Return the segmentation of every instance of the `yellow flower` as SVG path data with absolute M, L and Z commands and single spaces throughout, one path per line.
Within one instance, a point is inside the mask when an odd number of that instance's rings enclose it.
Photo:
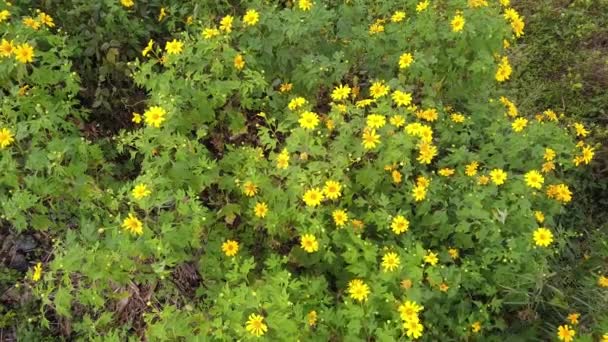
M 212 27 L 210 28 L 204 28 L 202 32 L 202 35 L 204 39 L 210 39 L 220 34 L 220 31 L 216 28 Z
M 259 202 L 255 204 L 254 209 L 254 213 L 256 217 L 263 218 L 265 217 L 269 209 L 268 208 L 267 204 L 264 202 Z
M 391 271 L 393 271 L 398 268 L 400 264 L 400 260 L 397 254 L 393 252 L 388 252 L 382 257 L 382 261 L 381 265 L 383 269 L 384 272 Z
M 390 90 L 390 87 L 385 84 L 384 85 L 384 81 L 377 81 L 373 82 L 369 90 L 370 91 L 370 95 L 375 99 L 377 99 L 386 95 L 387 95 Z
M 239 54 L 236 55 L 233 61 L 234 67 L 238 70 L 242 70 L 245 66 L 246 63 L 245 62 L 243 55 L 239 53 Z
M 309 253 L 312 253 L 318 251 L 319 247 L 318 241 L 317 240 L 315 236 L 311 234 L 305 234 L 301 236 L 300 243 L 302 249 Z
M 495 75 L 495 79 L 499 82 L 503 82 L 509 79 L 512 72 L 512 68 L 509 62 L 508 57 L 504 56 L 499 64 L 497 71 Z
M 356 104 L 355 104 L 357 108 L 364 108 L 371 105 L 371 104 L 375 102 L 375 100 L 371 99 L 364 99 L 356 102 Z
M 459 255 L 459 250 L 455 248 L 450 248 L 448 251 L 449 254 L 451 258 L 455 260 L 458 259 Z
M 411 103 L 412 99 L 412 95 L 410 93 L 399 91 L 401 90 L 397 90 L 393 92 L 392 97 L 393 101 L 398 105 L 396 106 L 407 106 Z
M 248 26 L 253 26 L 257 24 L 259 20 L 259 14 L 256 10 L 252 9 L 249 9 L 243 17 L 243 22 Z
M 404 20 L 406 16 L 406 13 L 403 11 L 396 11 L 391 17 L 391 22 L 396 23 L 398 23 Z
M 474 333 L 478 333 L 481 329 L 482 327 L 480 322 L 478 320 L 471 325 L 471 328 Z
M 405 217 L 401 215 L 397 215 L 392 219 L 391 228 L 394 233 L 398 235 L 402 233 L 407 231 L 409 228 L 409 222 Z
M 144 118 L 146 125 L 154 127 L 159 128 L 160 126 L 165 120 L 166 111 L 161 107 L 159 106 L 153 106 L 144 112 Z
M 34 282 L 38 282 L 41 278 L 43 269 L 42 268 L 42 264 L 43 263 L 39 262 L 34 266 L 32 274 L 32 279 Z
M 535 218 L 538 223 L 543 223 L 545 219 L 545 217 L 542 211 L 535 211 L 534 214 Z
M 255 196 L 256 195 L 258 191 L 258 187 L 254 183 L 250 181 L 246 181 L 243 186 L 243 192 L 246 196 L 251 197 Z
M 332 216 L 336 226 L 341 227 L 345 225 L 348 220 L 348 215 L 346 211 L 341 209 L 337 209 L 332 212 Z
M 489 177 L 485 175 L 482 175 L 478 177 L 478 184 L 481 185 L 487 185 L 489 183 L 490 179 Z
M 316 324 L 318 315 L 317 314 L 317 313 L 314 309 L 307 314 L 307 322 L 309 326 L 313 326 Z
M 557 115 L 553 110 L 549 109 L 547 111 L 546 109 L 543 113 L 544 116 L 551 121 L 558 121 L 558 119 Z
M 428 252 L 424 257 L 424 261 L 432 266 L 435 266 L 438 262 L 438 257 L 436 253 L 429 251 Z
M 142 51 L 142 55 L 145 57 L 147 56 L 152 49 L 153 48 L 154 40 L 150 39 L 147 45 Z
M 575 331 L 568 325 L 562 325 L 558 327 L 557 336 L 560 341 L 569 342 L 573 341 L 575 335 Z
M 347 85 L 340 85 L 336 87 L 335 87 L 331 95 L 332 100 L 337 101 L 343 100 L 347 99 L 351 91 L 351 88 Z
M 333 181 L 330 180 L 325 183 L 325 188 L 324 186 L 323 192 L 326 198 L 334 200 L 335 199 L 339 198 L 341 195 L 341 186 L 339 182 Z
M 439 290 L 443 292 L 447 292 L 449 290 L 449 286 L 444 282 L 442 282 L 439 286 Z
M 305 129 L 310 130 L 314 129 L 318 124 L 319 122 L 319 118 L 317 114 L 309 111 L 306 111 L 301 114 L 299 121 L 301 127 Z
M 4 10 L 0 11 L 0 23 L 1 23 L 7 20 L 10 16 L 10 12 L 7 10 Z
M 416 7 L 416 11 L 419 13 L 427 9 L 429 5 L 429 1 L 428 0 L 424 0 L 419 2 Z
M 478 162 L 474 161 L 469 164 L 465 166 L 465 174 L 470 177 L 472 177 L 476 175 L 479 164 Z
M 461 32 L 463 29 L 466 21 L 464 17 L 460 14 L 456 14 L 458 15 L 455 15 L 451 22 L 452 31 L 455 32 Z
M 518 110 L 514 103 L 507 98 L 503 96 L 501 98 L 500 96 L 500 101 L 507 109 L 507 114 L 511 117 L 513 118 L 519 115 Z
M 601 275 L 598 279 L 598 286 L 606 288 L 608 288 L 608 277 Z
M 554 159 L 556 155 L 555 151 L 550 148 L 545 148 L 544 156 L 544 160 L 549 161 L 555 160 Z
M 415 186 L 412 191 L 412 195 L 415 201 L 419 202 L 425 199 L 426 197 L 427 190 L 426 187 L 419 186 Z
M 380 142 L 380 136 L 377 134 L 375 129 L 365 129 L 362 136 L 362 144 L 365 149 L 372 149 L 376 147 Z
M 369 33 L 372 34 L 376 34 L 384 32 L 385 28 L 383 24 L 383 21 L 379 20 L 377 20 L 369 26 Z
M 142 235 L 143 233 L 143 225 L 141 221 L 131 213 L 123 220 L 122 227 L 129 232 L 134 235 Z
M 283 151 L 279 154 L 277 156 L 276 160 L 278 169 L 286 169 L 289 165 L 289 160 L 290 158 L 287 149 L 283 149 Z
M 183 42 L 182 42 L 175 39 L 174 40 L 166 43 L 165 50 L 166 50 L 168 54 L 178 54 L 182 52 L 183 48 Z
M 323 195 L 322 191 L 318 188 L 313 188 L 306 191 L 303 197 L 303 200 L 307 206 L 314 207 L 319 205 L 324 198 Z
M 538 228 L 534 231 L 533 235 L 533 239 L 535 243 L 537 246 L 546 247 L 550 245 L 553 241 L 553 235 L 551 231 L 549 229 L 545 228 Z
M 547 192 L 546 190 L 547 195 L 549 198 L 553 198 L 560 202 L 565 203 L 566 203 L 570 202 L 572 198 L 572 194 L 567 185 L 565 184 L 558 184 L 554 185 L 551 185 L 547 187 Z
M 543 173 L 547 173 L 555 169 L 555 164 L 552 162 L 545 162 L 547 163 L 543 163 L 541 170 Z
M 401 115 L 393 115 L 389 120 L 390 124 L 394 125 L 396 127 L 401 127 L 405 125 L 405 118 Z
M 229 257 L 235 256 L 237 254 L 239 249 L 239 245 L 237 241 L 231 240 L 227 240 L 222 244 L 221 248 L 225 255 Z
M 311 0 L 299 0 L 298 3 L 298 8 L 301 10 L 305 11 L 309 11 L 313 6 L 313 4 Z
M 55 24 L 52 17 L 49 15 L 43 12 L 40 12 L 38 16 L 38 20 L 39 20 L 41 24 L 45 25 L 48 27 L 54 27 L 55 25 Z
M 491 178 L 493 183 L 497 185 L 501 185 L 504 184 L 507 178 L 507 174 L 504 170 L 500 169 L 494 169 L 490 172 L 490 176 Z
M 404 53 L 400 56 L 399 61 L 399 68 L 401 69 L 405 69 L 407 68 L 413 63 L 414 59 L 412 54 L 408 52 L 409 53 Z
M 232 31 L 233 19 L 235 18 L 231 17 L 233 16 L 227 15 L 220 20 L 220 24 L 219 29 L 224 32 L 229 33 Z
M 451 121 L 455 123 L 463 123 L 465 120 L 465 116 L 459 113 L 454 113 L 450 115 L 450 117 Z
M 417 158 L 417 161 L 423 164 L 430 164 L 432 160 L 437 154 L 437 147 L 431 144 L 422 142 L 424 143 L 419 144 L 418 146 L 419 150 L 419 154 Z
M 606 333 L 602 335 L 602 338 L 600 342 L 608 342 L 608 333 Z
M 416 180 L 416 185 L 421 187 L 428 188 L 428 187 L 430 184 L 430 180 L 427 178 L 423 176 L 419 176 Z
M 23 22 L 23 24 L 35 30 L 38 30 L 40 27 L 41 25 L 42 24 L 33 18 L 29 17 L 25 17 L 22 22 Z
M 280 86 L 279 91 L 282 93 L 286 93 L 292 90 L 293 86 L 293 84 L 291 83 L 282 83 Z
M 34 52 L 33 47 L 27 43 L 22 44 L 15 47 L 13 52 L 16 60 L 24 64 L 29 62 L 33 62 Z
M 398 171 L 397 170 L 393 170 L 391 173 L 392 178 L 393 182 L 393 183 L 397 184 L 401 183 L 402 179 L 402 174 Z
M 524 33 L 525 23 L 521 17 L 515 17 L 511 22 L 511 27 L 513 32 L 517 38 L 521 37 Z
M 580 313 L 578 313 L 574 312 L 576 313 L 571 313 L 567 316 L 567 320 L 570 321 L 571 324 L 575 325 L 579 323 Z
M 120 0 L 121 4 L 125 7 L 129 8 L 133 6 L 134 6 L 134 1 L 132 0 Z
M 527 126 L 528 122 L 529 121 L 525 118 L 518 118 L 516 119 L 515 119 L 511 126 L 512 126 L 512 129 L 516 132 L 521 132 Z
M 424 308 L 419 305 L 414 301 L 406 301 L 398 307 L 399 315 L 400 313 L 400 318 L 404 321 L 419 321 L 418 314 Z
M 15 48 L 12 41 L 7 41 L 6 39 L 2 39 L 0 43 L 0 56 L 3 57 L 10 57 L 13 53 Z
M 0 149 L 3 149 L 10 145 L 14 140 L 14 136 L 10 129 L 6 128 L 2 128 L 1 130 L 0 128 Z
M 166 9 L 165 7 L 161 7 L 159 14 L 158 19 L 159 22 L 163 20 L 167 15 Z
M 132 191 L 132 196 L 136 199 L 140 199 L 148 196 L 152 193 L 151 192 L 147 187 L 147 185 L 145 184 L 139 183 L 141 184 L 136 185 Z
M 367 284 L 365 284 L 362 280 L 358 279 L 354 279 L 349 282 L 347 291 L 352 299 L 359 301 L 363 301 L 367 300 L 370 290 Z
M 589 134 L 589 131 L 585 129 L 584 125 L 580 123 L 574 123 L 574 127 L 576 132 L 576 136 L 580 136 L 585 137 Z
M 264 318 L 263 316 L 255 314 L 251 313 L 253 314 L 250 314 L 246 323 L 246 331 L 257 337 L 259 337 L 263 335 L 267 332 L 268 328 L 266 324 L 263 322 Z
M 409 279 L 403 279 L 400 284 L 401 287 L 406 290 L 411 288 L 412 286 L 413 285 L 411 280 Z
M 304 98 L 300 97 L 296 97 L 289 101 L 288 108 L 293 111 L 301 107 L 307 103 L 307 102 Z
M 386 123 L 386 119 L 385 116 L 377 114 L 372 114 L 367 116 L 367 127 L 372 128 L 379 128 L 383 127 Z
M 476 8 L 489 6 L 486 0 L 468 0 L 468 6 L 471 8 Z
M 438 171 L 438 174 L 444 177 L 448 177 L 453 175 L 455 172 L 455 170 L 451 168 L 443 168 Z
M 536 189 L 540 189 L 541 188 L 544 181 L 544 177 L 537 171 L 535 170 L 531 170 L 525 174 L 525 181 L 528 186 Z

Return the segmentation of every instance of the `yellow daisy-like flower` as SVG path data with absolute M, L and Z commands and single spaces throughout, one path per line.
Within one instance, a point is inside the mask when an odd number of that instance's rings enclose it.
M 397 106 L 407 106 L 411 103 L 412 99 L 412 95 L 409 93 L 398 90 L 397 90 L 393 92 L 392 97 L 393 101 L 395 102 Z
M 150 52 L 153 48 L 154 42 L 154 40 L 150 39 L 147 45 L 142 51 L 142 56 L 146 57 Z
M 542 186 L 544 182 L 544 178 L 539 172 L 535 170 L 531 170 L 525 174 L 525 181 L 528 186 L 536 189 L 540 189 Z
M 521 37 L 524 33 L 525 24 L 524 20 L 520 17 L 515 17 L 511 22 L 511 27 L 513 32 L 517 38 Z
M 15 47 L 13 44 L 13 41 L 7 41 L 6 39 L 2 39 L 0 43 L 0 56 L 3 57 L 9 57 L 13 54 Z
M 450 117 L 451 121 L 455 123 L 463 123 L 465 120 L 466 119 L 465 116 L 459 113 L 454 113 L 450 115 Z
M 384 272 L 393 271 L 398 268 L 400 264 L 400 260 L 397 254 L 393 252 L 388 252 L 382 257 L 382 261 L 381 265 L 383 269 Z
M 398 307 L 399 314 L 401 319 L 407 322 L 408 321 L 419 321 L 418 314 L 422 309 L 423 311 L 423 307 L 418 304 L 414 301 L 408 301 L 410 300 L 406 301 Z
M 300 243 L 302 249 L 309 253 L 311 253 L 315 252 L 319 250 L 319 244 L 315 236 L 311 234 L 305 234 L 301 236 Z
M 288 108 L 293 111 L 305 105 L 308 102 L 302 97 L 296 97 L 292 99 L 291 99 L 288 105 Z
M 402 175 L 399 171 L 395 170 L 394 169 L 391 173 L 391 175 L 393 183 L 397 184 L 401 183 L 402 179 Z
M 599 277 L 597 282 L 599 287 L 608 288 L 608 277 L 602 275 L 602 276 Z
M 567 319 L 571 324 L 575 325 L 579 323 L 580 313 L 573 312 L 575 313 L 570 313 L 567 317 Z
M 226 240 L 221 246 L 221 248 L 225 255 L 229 257 L 235 256 L 238 252 L 239 248 L 239 245 L 237 241 L 231 240 Z
M 456 14 L 458 15 L 455 15 L 451 22 L 452 31 L 455 32 L 461 32 L 463 29 L 466 21 L 464 17 L 460 14 Z
M 318 124 L 319 122 L 319 118 L 317 114 L 309 111 L 306 111 L 301 114 L 299 121 L 301 127 L 305 129 L 310 130 L 314 129 Z
M 209 27 L 211 28 L 204 28 L 202 32 L 202 35 L 204 39 L 211 39 L 214 37 L 218 36 L 220 33 L 220 32 L 217 28 L 213 27 Z
M 144 112 L 144 120 L 147 125 L 150 126 L 154 127 L 159 128 L 161 125 L 165 120 L 166 110 L 159 106 L 153 106 Z
M 246 181 L 243 186 L 243 190 L 242 188 L 244 194 L 249 197 L 252 197 L 256 195 L 258 191 L 258 187 L 254 183 L 250 181 Z
M 313 188 L 306 191 L 303 197 L 303 200 L 307 206 L 314 207 L 318 206 L 324 198 L 323 193 L 319 188 Z
M 377 99 L 381 97 L 386 96 L 390 90 L 390 87 L 383 82 L 385 81 L 376 81 L 374 82 L 373 82 L 369 90 L 370 91 L 370 95 L 375 99 Z
M 386 119 L 385 116 L 377 114 L 372 114 L 367 116 L 367 127 L 374 129 L 383 127 L 386 123 Z
M 424 261 L 432 266 L 435 266 L 438 262 L 438 256 L 436 253 L 429 251 L 424 257 Z
M 525 118 L 516 118 L 512 124 L 512 129 L 516 132 L 521 132 L 527 126 L 528 122 L 529 121 Z
M 293 87 L 293 84 L 291 83 L 282 83 L 279 88 L 279 91 L 282 93 L 286 93 L 291 91 Z
M 132 0 L 120 0 L 121 3 L 124 7 L 129 8 L 134 6 L 134 1 Z
M 508 57 L 504 56 L 502 58 L 495 75 L 495 79 L 499 82 L 503 82 L 509 79 L 512 72 L 512 68 L 509 62 L 509 61 Z
M 238 70 L 242 70 L 245 66 L 245 60 L 242 54 L 241 55 L 240 53 L 235 56 L 233 61 L 234 67 Z
M 549 148 L 545 148 L 544 157 L 543 155 L 544 160 L 549 161 L 553 161 L 556 155 L 556 153 L 553 149 Z
M 246 331 L 257 337 L 263 336 L 267 332 L 268 328 L 264 321 L 264 317 L 260 315 L 251 313 L 253 314 L 250 314 L 246 323 Z
M 409 222 L 405 217 L 401 215 L 396 215 L 392 220 L 391 224 L 391 228 L 394 233 L 398 235 L 402 233 L 407 231 L 409 228 Z
M 137 185 L 136 185 L 132 191 L 132 196 L 136 199 L 141 199 L 150 195 L 151 193 L 146 184 L 141 183 Z
M 404 20 L 406 16 L 406 13 L 403 11 L 396 11 L 391 17 L 391 22 L 396 23 L 398 23 Z
M 335 87 L 331 95 L 332 100 L 337 101 L 344 100 L 348 99 L 349 94 L 350 96 L 351 88 L 347 85 L 340 85 L 336 87 Z
M 584 125 L 580 123 L 574 123 L 573 127 L 574 126 L 576 133 L 577 136 L 586 137 L 589 133 L 589 131 L 585 129 Z
M 340 197 L 341 195 L 341 186 L 339 182 L 333 181 L 330 180 L 325 183 L 325 187 L 323 188 L 323 192 L 326 198 L 334 200 Z
M 3 149 L 7 147 L 13 142 L 14 142 L 14 136 L 10 129 L 6 128 L 2 128 L 1 130 L 0 128 L 0 149 Z
M 369 286 L 359 279 L 354 279 L 349 282 L 348 286 L 347 291 L 352 299 L 359 301 L 366 301 L 370 292 Z
M 43 271 L 41 262 L 39 262 L 34 266 L 32 274 L 32 281 L 36 282 L 40 280 L 42 276 Z
M 283 149 L 281 153 L 277 155 L 276 160 L 278 169 L 286 169 L 289 165 L 289 160 L 290 158 L 287 149 Z
M 414 61 L 413 55 L 411 53 L 407 52 L 402 54 L 399 59 L 399 68 L 401 69 L 405 69 L 411 66 L 411 65 Z
M 455 173 L 455 169 L 449 168 L 443 168 L 438 171 L 438 174 L 444 177 L 448 177 L 453 175 Z
M 45 25 L 50 28 L 55 27 L 55 24 L 52 17 L 49 15 L 43 12 L 40 12 L 38 16 L 38 20 L 39 20 L 41 24 Z
M 380 136 L 377 134 L 375 129 L 365 129 L 362 136 L 362 144 L 365 149 L 372 149 L 376 147 L 380 142 Z
M 219 29 L 224 32 L 229 33 L 232 31 L 233 20 L 234 20 L 233 16 L 228 15 L 224 17 L 223 17 L 220 21 Z
M 429 4 L 429 0 L 424 0 L 419 2 L 416 7 L 416 11 L 419 13 L 425 11 L 428 7 L 430 3 Z
M 424 327 L 419 321 L 415 320 L 408 320 L 410 321 L 405 321 L 403 324 L 404 329 L 406 330 L 406 336 L 412 339 L 417 339 L 421 337 L 424 330 Z
M 489 183 L 490 179 L 491 178 L 485 175 L 482 175 L 478 177 L 478 184 L 481 185 L 487 185 Z
M 22 22 L 23 22 L 23 24 L 35 30 L 37 30 L 40 28 L 41 24 L 40 22 L 35 19 L 31 17 L 25 17 Z
M 568 325 L 562 325 L 558 327 L 557 336 L 560 341 L 569 342 L 573 341 L 575 335 L 575 331 Z
M 0 11 L 0 23 L 4 22 L 5 21 L 10 17 L 10 13 L 7 9 Z
M 27 43 L 23 43 L 23 44 L 16 46 L 13 51 L 16 60 L 24 64 L 33 62 L 34 55 L 34 51 L 32 46 L 31 45 Z
M 307 11 L 311 10 L 313 6 L 313 4 L 311 0 L 298 0 L 298 7 L 300 10 Z
M 419 154 L 417 158 L 417 161 L 423 164 L 430 164 L 432 160 L 437 154 L 437 147 L 431 144 L 422 142 L 424 143 L 419 144 Z
M 315 310 L 311 310 L 306 316 L 308 325 L 312 327 L 312 326 L 316 325 L 317 320 L 318 316 L 316 311 Z
M 535 220 L 539 223 L 543 223 L 545 219 L 545 217 L 542 211 L 535 211 L 534 214 Z
M 166 43 L 165 47 L 165 51 L 169 54 L 173 55 L 174 54 L 178 54 L 182 52 L 183 48 L 183 42 L 175 39 L 171 41 Z
M 451 258 L 455 260 L 459 258 L 459 250 L 455 248 L 451 248 L 449 249 L 448 250 L 448 254 L 449 254 Z
M 405 124 L 405 118 L 401 115 L 392 115 L 389 120 L 390 124 L 398 128 L 404 126 Z
M 507 174 L 504 170 L 500 169 L 492 169 L 494 170 L 490 171 L 490 176 L 493 183 L 497 185 L 501 185 L 504 184 L 507 178 Z
M 550 245 L 553 241 L 553 235 L 551 231 L 549 229 L 545 228 L 538 228 L 534 231 L 533 235 L 533 239 L 535 243 L 537 246 L 546 247 Z
M 267 204 L 264 202 L 259 202 L 255 204 L 254 209 L 254 213 L 256 217 L 263 218 L 267 215 L 269 209 L 268 208 Z
M 256 10 L 252 9 L 249 9 L 243 17 L 243 22 L 248 26 L 252 26 L 256 25 L 259 21 L 259 14 Z
M 348 215 L 346 211 L 341 209 L 337 209 L 332 212 L 332 216 L 335 223 L 337 227 L 343 227 L 348 221 Z
M 471 330 L 475 333 L 477 333 L 481 331 L 482 325 L 481 327 L 481 322 L 477 321 L 471 325 Z
M 412 191 L 412 195 L 415 201 L 418 202 L 423 201 L 426 197 L 427 192 L 427 188 L 422 186 L 415 186 Z
M 465 166 L 465 174 L 470 177 L 472 177 L 476 175 L 479 164 L 478 162 L 474 161 Z
M 129 232 L 134 235 L 142 235 L 143 233 L 143 225 L 141 221 L 131 213 L 123 220 L 122 227 Z

